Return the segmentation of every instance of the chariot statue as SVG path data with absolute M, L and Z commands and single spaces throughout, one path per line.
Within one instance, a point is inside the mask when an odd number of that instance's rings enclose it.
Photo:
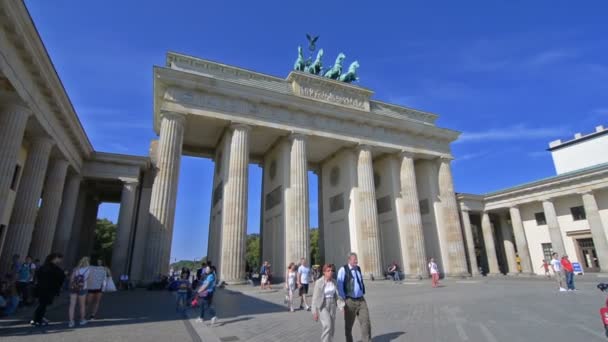
M 355 81 L 358 81 L 358 76 L 357 78 L 356 72 L 359 67 L 359 65 L 358 61 L 354 61 L 354 62 L 350 64 L 349 68 L 347 73 L 343 74 L 339 77 L 339 81 L 341 81 L 347 83 L 351 83 Z
M 324 77 L 325 77 L 336 80 L 339 78 L 342 72 L 342 64 L 345 58 L 346 58 L 345 54 L 341 53 L 340 52 L 338 56 L 336 59 L 335 63 L 332 68 L 331 68 L 325 72 Z
M 317 56 L 315 60 L 311 65 L 307 67 L 306 71 L 311 74 L 318 75 L 321 73 L 322 67 L 322 62 L 321 60 L 323 56 L 324 50 L 320 49 L 317 54 Z

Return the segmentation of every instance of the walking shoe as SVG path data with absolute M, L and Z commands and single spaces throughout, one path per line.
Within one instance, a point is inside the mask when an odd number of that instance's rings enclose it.
M 306 306 L 306 311 L 310 311 L 311 309 L 311 307 L 310 306 Z
M 566 292 L 567 290 L 566 289 L 562 287 L 562 288 L 559 289 L 560 292 Z
M 68 327 L 71 328 L 73 328 L 75 326 L 75 322 L 73 321 L 69 321 Z
M 216 315 L 215 317 L 214 315 L 211 319 L 211 325 L 214 325 L 216 323 L 217 319 Z
M 90 315 L 88 321 L 96 320 L 95 319 L 95 315 Z
M 194 321 L 197 323 L 202 323 L 205 321 L 199 317 L 200 318 L 198 318 Z
M 80 320 L 79 325 L 82 326 L 87 324 L 89 322 L 86 320 Z
M 37 323 L 33 320 L 32 319 L 29 323 L 30 325 L 35 326 L 36 324 Z

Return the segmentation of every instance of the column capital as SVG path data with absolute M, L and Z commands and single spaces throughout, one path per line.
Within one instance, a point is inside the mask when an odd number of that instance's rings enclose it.
M 291 131 L 291 132 L 288 137 L 289 140 L 291 141 L 295 139 L 300 139 L 305 141 L 308 140 L 309 136 L 309 135 L 304 133 L 295 131 Z
M 361 151 L 370 151 L 371 153 L 371 145 L 363 144 L 358 144 L 355 148 L 354 146 L 354 151 L 358 152 Z
M 585 195 L 594 195 L 594 190 L 592 189 L 587 189 L 579 191 L 578 190 L 577 194 L 582 196 Z
M 514 209 L 515 209 L 519 210 L 519 206 L 521 205 L 518 204 L 512 204 L 508 206 L 508 208 L 509 210 Z
M 401 158 L 405 158 L 414 159 L 414 153 L 409 151 L 403 150 L 399 152 L 399 155 Z
M 544 197 L 546 198 L 541 198 L 540 201 L 542 203 L 546 202 L 549 203 L 553 204 L 555 199 L 554 197 Z
M 0 85 L 0 108 L 3 110 L 10 110 L 17 111 L 24 114 L 28 116 L 32 115 L 33 113 L 26 103 L 24 102 L 16 92 L 3 90 Z
M 231 131 L 240 130 L 244 130 L 249 131 L 253 128 L 250 125 L 243 123 L 232 121 L 234 122 L 231 122 L 229 127 Z
M 34 144 L 52 147 L 55 143 L 53 139 L 47 136 L 41 135 L 39 136 L 34 136 L 30 141 L 31 145 L 35 145 Z
M 451 163 L 455 158 L 451 155 L 442 155 L 437 158 L 440 162 Z
M 122 183 L 123 181 L 123 186 L 129 188 L 134 188 L 138 186 L 139 184 L 139 180 L 135 179 L 121 179 Z
M 184 125 L 186 120 L 186 116 L 183 114 L 177 113 L 175 112 L 161 111 L 160 115 L 161 119 L 165 119 L 174 121 L 179 122 L 182 126 Z

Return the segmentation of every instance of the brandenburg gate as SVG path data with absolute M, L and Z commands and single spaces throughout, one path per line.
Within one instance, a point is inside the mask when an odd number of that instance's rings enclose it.
M 150 194 L 149 218 L 143 272 L 149 276 L 168 271 L 181 155 L 211 158 L 215 161 L 209 232 L 208 258 L 218 267 L 219 278 L 231 284 L 245 280 L 248 171 L 248 163 L 259 163 L 263 169 L 261 217 L 262 258 L 271 262 L 279 279 L 287 265 L 309 255 L 309 187 L 307 174 L 310 169 L 318 175 L 320 241 L 323 258 L 328 263 L 344 264 L 348 251 L 358 252 L 360 265 L 366 276 L 379 276 L 390 262 L 398 262 L 407 276 L 427 275 L 427 257 L 436 257 L 447 276 L 461 276 L 469 274 L 451 173 L 450 143 L 457 139 L 459 132 L 435 126 L 436 115 L 370 99 L 374 92 L 361 87 L 299 71 L 292 71 L 286 79 L 266 75 L 177 53 L 167 53 L 166 66 L 154 68 L 154 128 L 160 139 L 152 143 L 151 158 L 155 171 Z

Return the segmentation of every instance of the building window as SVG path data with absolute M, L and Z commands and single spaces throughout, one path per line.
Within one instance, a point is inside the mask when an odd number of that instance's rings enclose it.
M 18 186 L 21 167 L 18 163 L 15 167 L 15 168 L 12 179 L 10 189 L 14 191 L 16 191 Z
M 542 243 L 541 245 L 542 247 L 544 258 L 548 263 L 552 258 L 552 254 L 553 252 L 551 243 Z
M 584 220 L 586 219 L 586 215 L 583 206 L 577 206 L 579 207 L 574 207 L 570 208 L 571 213 L 574 221 L 583 220 Z
M 540 213 L 535 213 L 535 218 L 537 225 L 546 225 L 546 220 L 544 212 L 538 212 Z

